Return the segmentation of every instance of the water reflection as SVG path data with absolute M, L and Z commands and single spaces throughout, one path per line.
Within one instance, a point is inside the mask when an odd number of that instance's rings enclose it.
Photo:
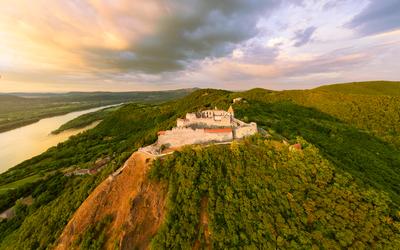
M 94 127 L 97 123 L 92 124 L 84 128 L 65 131 L 57 135 L 49 134 L 58 128 L 63 124 L 81 115 L 99 110 L 111 106 L 116 106 L 114 105 L 107 106 L 74 112 L 59 116 L 43 119 L 33 124 L 32 124 L 6 132 L 0 133 L 0 173 L 1 173 L 23 161 L 33 157 L 45 151 L 49 148 L 56 145 L 61 142 L 67 140 L 70 136 L 75 135 L 86 130 Z

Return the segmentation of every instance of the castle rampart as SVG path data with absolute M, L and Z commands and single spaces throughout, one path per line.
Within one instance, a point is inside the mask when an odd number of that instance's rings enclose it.
M 228 111 L 218 110 L 207 110 L 195 113 L 187 113 L 184 119 L 177 119 L 177 127 L 173 128 L 170 130 L 158 132 L 158 139 L 156 143 L 140 150 L 148 152 L 153 154 L 158 153 L 164 148 L 174 148 L 186 145 L 197 144 L 203 144 L 215 142 L 227 142 L 255 134 L 257 131 L 257 124 L 253 122 L 249 124 L 234 118 L 233 108 L 231 106 Z
M 196 144 L 200 144 L 212 142 L 222 142 L 231 141 L 233 138 L 233 134 L 231 128 L 228 132 L 227 130 L 215 131 L 204 129 L 200 129 L 184 128 L 178 127 L 171 130 L 165 131 L 165 133 L 159 135 L 157 143 L 158 147 L 159 146 L 163 145 L 167 147 L 177 147 L 185 145 Z

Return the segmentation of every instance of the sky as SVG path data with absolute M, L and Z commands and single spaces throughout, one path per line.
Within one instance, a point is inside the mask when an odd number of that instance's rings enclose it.
M 130 91 L 137 90 L 158 90 L 196 87 L 241 90 L 259 87 L 278 90 L 311 88 L 324 84 L 343 82 L 374 80 L 400 80 L 400 0 L 188 0 L 0 0 L 0 92 Z

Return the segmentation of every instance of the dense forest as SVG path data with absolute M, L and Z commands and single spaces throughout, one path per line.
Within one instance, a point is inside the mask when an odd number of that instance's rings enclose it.
M 120 106 L 114 106 L 112 107 L 106 108 L 93 112 L 85 114 L 82 115 L 76 118 L 69 121 L 62 125 L 57 129 L 53 131 L 52 130 L 52 134 L 58 134 L 64 131 L 71 129 L 76 129 L 83 128 L 95 122 L 103 120 L 109 113 L 114 111 L 118 109 Z
M 219 249 L 227 248 L 270 249 L 333 249 L 352 248 L 361 249 L 370 248 L 387 249 L 400 247 L 400 215 L 398 210 L 393 209 L 390 199 L 384 192 L 379 192 L 356 183 L 352 176 L 337 169 L 320 155 L 317 148 L 300 138 L 297 140 L 304 146 L 302 151 L 290 151 L 290 147 L 278 142 L 255 137 L 241 143 L 234 143 L 229 146 L 217 146 L 205 148 L 187 148 L 171 157 L 156 162 L 151 173 L 152 179 L 169 182 L 168 215 L 162 227 L 153 240 L 152 249 L 189 249 L 198 241 L 202 248 L 209 247 Z M 207 222 L 201 221 L 201 213 L 208 214 Z
M 316 88 L 318 90 L 324 90 L 342 93 L 352 94 L 375 95 L 377 95 L 400 96 L 400 82 L 380 81 L 372 81 L 370 82 L 358 82 L 338 84 L 326 85 Z
M 368 82 L 364 83 L 355 83 L 324 86 L 311 90 L 302 90 L 274 92 L 258 89 L 248 91 L 241 95 L 246 95 L 249 99 L 269 103 L 276 103 L 281 101 L 285 101 L 305 107 L 315 108 L 319 111 L 330 115 L 367 132 L 373 133 L 376 136 L 395 145 L 400 149 L 400 108 L 400 82 Z
M 94 188 L 111 173 L 121 166 L 132 153 L 140 147 L 155 142 L 157 131 L 168 129 L 175 125 L 175 120 L 188 112 L 215 107 L 227 109 L 235 97 L 244 97 L 242 102 L 234 104 L 235 116 L 245 121 L 254 121 L 271 135 L 268 139 L 258 136 L 227 146 L 215 146 L 207 148 L 188 148 L 161 161 L 156 162 L 151 172 L 152 179 L 169 183 L 167 220 L 153 240 L 154 249 L 177 246 L 210 245 L 215 248 L 232 247 L 262 247 L 297 248 L 301 246 L 327 248 L 395 248 L 399 246 L 400 194 L 400 124 L 399 115 L 400 99 L 397 95 L 367 94 L 376 83 L 371 83 L 350 92 L 319 88 L 312 90 L 279 92 L 257 89 L 244 92 L 234 92 L 206 89 L 198 90 L 183 98 L 159 104 L 127 104 L 116 110 L 100 114 L 102 122 L 95 128 L 75 136 L 42 154 L 24 162 L 0 175 L 0 186 L 21 183 L 16 188 L 0 194 L 0 212 L 14 205 L 15 217 L 0 222 L 0 249 L 43 249 L 52 247 L 71 216 Z M 93 167 L 96 161 L 105 157 L 111 159 L 99 173 L 92 175 L 75 176 L 66 174 L 76 169 Z M 281 141 L 303 144 L 303 151 L 291 152 Z M 208 229 L 199 224 L 199 215 L 204 208 L 209 217 Z M 32 197 L 33 201 L 30 205 L 21 201 L 22 197 Z

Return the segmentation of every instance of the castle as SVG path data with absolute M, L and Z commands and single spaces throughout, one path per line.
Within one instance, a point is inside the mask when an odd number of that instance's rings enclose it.
M 187 113 L 184 119 L 177 119 L 177 126 L 170 130 L 158 132 L 158 139 L 156 143 L 147 147 L 141 149 L 141 151 L 145 151 L 149 153 L 156 154 L 160 153 L 163 149 L 170 148 L 175 148 L 186 145 L 195 144 L 218 143 L 229 142 L 235 139 L 238 139 L 255 134 L 257 131 L 257 124 L 253 122 L 248 124 L 235 118 L 232 106 L 226 111 L 216 109 L 212 110 L 206 110 L 194 113 Z

